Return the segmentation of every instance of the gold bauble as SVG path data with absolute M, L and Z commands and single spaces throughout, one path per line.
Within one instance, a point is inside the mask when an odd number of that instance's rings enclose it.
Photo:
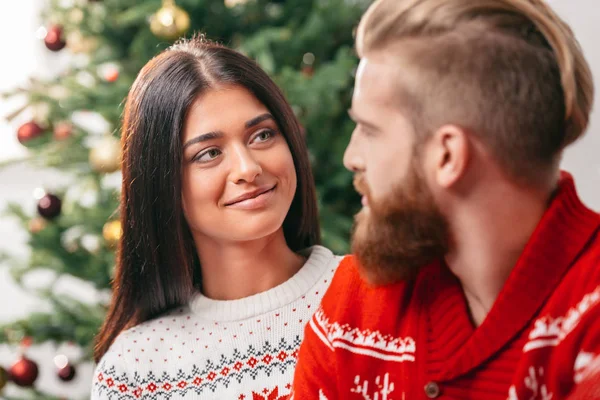
M 121 224 L 119 220 L 114 220 L 116 221 L 111 221 L 106 223 L 103 228 L 103 237 L 110 247 L 116 246 L 122 235 Z
M 67 47 L 71 52 L 76 53 L 90 53 L 94 51 L 98 46 L 98 41 L 96 38 L 84 36 L 78 31 L 73 31 L 67 35 L 66 41 L 67 43 Z
M 150 28 L 153 34 L 161 39 L 172 40 L 176 39 L 184 35 L 190 27 L 190 18 L 188 13 L 180 7 L 176 6 L 174 0 L 164 0 L 161 8 L 151 17 Z
M 107 136 L 99 143 L 91 149 L 89 156 L 89 162 L 91 166 L 95 171 L 103 173 L 110 173 L 119 170 L 121 162 L 121 146 L 119 140 L 111 136 Z
M 29 231 L 33 234 L 36 234 L 43 230 L 47 225 L 47 221 L 44 218 L 38 217 L 31 219 L 28 224 Z

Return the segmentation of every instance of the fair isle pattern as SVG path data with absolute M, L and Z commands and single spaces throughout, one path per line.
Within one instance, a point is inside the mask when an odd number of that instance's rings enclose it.
M 190 371 L 179 370 L 174 375 L 164 372 L 159 376 L 155 376 L 152 371 L 146 376 L 142 376 L 136 371 L 130 383 L 125 374 L 120 374 L 111 366 L 100 365 L 96 377 L 98 394 L 111 398 L 115 396 L 120 399 L 155 399 L 167 399 L 175 395 L 184 396 L 190 392 L 200 395 L 207 392 L 214 394 L 220 386 L 229 387 L 232 382 L 240 384 L 248 377 L 255 381 L 260 372 L 270 377 L 275 370 L 282 374 L 293 370 L 296 364 L 299 346 L 301 341 L 298 335 L 290 345 L 283 338 L 275 347 L 266 341 L 260 350 L 251 346 L 243 354 L 236 348 L 230 357 L 222 354 L 218 361 L 208 360 L 204 368 L 193 365 Z M 273 397 L 280 400 L 277 387 L 271 391 L 266 390 L 267 399 Z M 253 393 L 251 398 L 264 398 L 259 394 Z M 240 395 L 240 400 L 248 398 L 248 396 Z
M 310 321 L 310 327 L 324 344 L 332 351 L 336 348 L 342 348 L 356 354 L 366 355 L 383 360 L 398 362 L 415 362 L 416 343 L 412 337 L 401 338 L 388 335 L 383 335 L 378 331 L 364 330 L 345 324 L 340 325 L 338 322 L 331 323 L 320 307 Z
M 524 353 L 541 348 L 555 346 L 559 344 L 570 332 L 574 330 L 586 312 L 594 306 L 600 303 L 600 285 L 595 290 L 583 296 L 582 300 L 576 305 L 570 308 L 564 317 L 553 318 L 549 316 L 545 316 L 535 321 L 534 326 L 523 349 Z
M 197 292 L 188 304 L 151 320 L 144 322 L 121 333 L 97 365 L 91 392 L 91 400 L 135 399 L 154 400 L 208 399 L 257 400 L 281 400 L 287 397 L 291 388 L 299 347 L 304 334 L 304 328 L 318 306 L 341 259 L 323 247 L 315 246 L 305 253 L 308 258 L 303 268 L 287 281 L 267 291 L 238 300 L 220 301 L 208 298 Z

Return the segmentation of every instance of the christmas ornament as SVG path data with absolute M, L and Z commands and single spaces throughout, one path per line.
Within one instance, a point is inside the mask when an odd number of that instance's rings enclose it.
M 40 217 L 36 217 L 36 218 L 31 219 L 28 224 L 28 228 L 31 234 L 36 234 L 43 230 L 47 225 L 47 224 L 46 220 Z
M 106 223 L 103 228 L 103 236 L 108 245 L 112 247 L 116 246 L 122 235 L 122 231 L 121 224 L 119 220 L 114 220 L 116 221 L 111 221 Z
M 103 173 L 109 173 L 117 171 L 120 167 L 121 159 L 121 148 L 119 140 L 111 136 L 106 136 L 102 141 L 92 148 L 89 155 L 89 162 L 91 166 L 95 171 Z
M 44 42 L 47 48 L 52 51 L 59 51 L 65 47 L 66 43 L 63 38 L 63 28 L 59 25 L 53 25 L 48 29 L 44 38 Z
M 84 15 L 83 11 L 79 8 L 73 8 L 68 14 L 68 19 L 70 23 L 79 24 L 83 21 L 84 17 Z
M 33 361 L 29 359 L 22 355 L 22 358 L 13 364 L 9 371 L 10 380 L 17 385 L 23 387 L 31 387 L 34 383 L 38 376 L 38 368 L 37 364 Z
M 58 376 L 61 380 L 66 382 L 70 381 L 74 378 L 76 374 L 76 370 L 75 369 L 72 365 L 69 364 L 63 368 L 58 370 Z
M 0 391 L 5 387 L 8 380 L 8 374 L 6 370 L 4 368 L 0 367 Z
M 107 82 L 114 82 L 118 79 L 119 75 L 119 70 L 115 68 L 115 69 L 110 70 L 105 73 L 104 78 Z
M 306 65 L 302 67 L 302 74 L 306 77 L 312 77 L 314 74 L 314 68 L 310 65 Z
M 74 367 L 69 363 L 68 358 L 64 355 L 59 355 L 54 358 L 55 364 L 58 370 L 57 374 L 60 380 L 67 382 L 72 380 L 76 376 L 76 371 Z
M 38 213 L 43 217 L 47 219 L 51 219 L 55 218 L 60 215 L 62 203 L 60 199 L 55 195 L 48 193 L 39 200 L 37 207 Z
M 91 53 L 96 49 L 98 45 L 98 41 L 96 38 L 83 36 L 80 31 L 73 31 L 67 35 L 66 43 L 67 41 L 67 47 L 71 52 L 76 54 L 81 53 Z
M 73 127 L 71 123 L 64 121 L 56 124 L 53 130 L 53 135 L 54 139 L 59 140 L 63 140 L 68 138 L 72 135 L 73 129 Z
M 40 125 L 33 121 L 29 121 L 19 127 L 17 133 L 17 137 L 20 143 L 24 144 L 33 139 L 40 136 L 44 131 L 44 130 Z
M 176 5 L 174 0 L 163 0 L 162 7 L 151 17 L 150 28 L 153 34 L 161 39 L 172 40 L 179 38 L 186 33 L 190 26 L 190 18 L 188 13 L 184 10 Z
M 28 348 L 32 345 L 33 341 L 33 339 L 29 336 L 25 336 L 21 339 L 20 344 L 22 348 Z

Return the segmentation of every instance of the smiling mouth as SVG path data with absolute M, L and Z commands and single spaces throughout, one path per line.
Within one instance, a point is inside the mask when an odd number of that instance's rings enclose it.
M 277 185 L 274 185 L 274 186 L 268 189 L 264 190 L 258 190 L 255 192 L 242 196 L 242 197 L 232 201 L 225 204 L 225 206 L 232 206 L 252 200 L 256 199 L 261 196 L 265 195 L 272 192 L 276 189 Z

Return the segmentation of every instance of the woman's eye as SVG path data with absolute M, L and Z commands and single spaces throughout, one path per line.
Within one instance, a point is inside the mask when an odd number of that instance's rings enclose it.
M 194 161 L 204 163 L 209 162 L 217 158 L 221 153 L 220 149 L 215 148 L 211 148 L 202 152 L 196 157 Z
M 275 132 L 269 129 L 270 130 L 264 130 L 255 135 L 253 139 L 252 138 L 252 142 L 259 143 L 265 142 L 272 138 L 275 134 Z

